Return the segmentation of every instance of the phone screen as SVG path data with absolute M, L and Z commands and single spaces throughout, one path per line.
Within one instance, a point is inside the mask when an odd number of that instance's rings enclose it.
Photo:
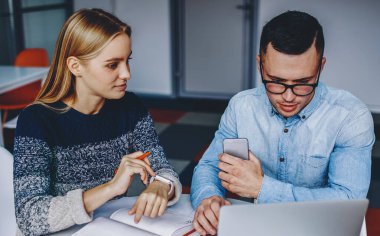
M 229 138 L 223 140 L 223 152 L 228 154 L 234 156 L 241 158 L 245 160 L 248 160 L 248 140 L 245 138 Z

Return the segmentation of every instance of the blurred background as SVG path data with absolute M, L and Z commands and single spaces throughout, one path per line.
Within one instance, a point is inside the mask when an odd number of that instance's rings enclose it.
M 318 1 L 306 0 L 288 0 L 284 1 L 268 0 L 13 0 L 0 0 L 0 65 L 12 64 L 18 52 L 26 48 L 45 48 L 51 60 L 58 32 L 63 23 L 72 12 L 81 8 L 101 8 L 114 14 L 133 27 L 133 59 L 131 63 L 132 77 L 129 87 L 133 91 L 143 95 L 171 98 L 193 98 L 226 100 L 239 91 L 257 86 L 260 82 L 255 63 L 262 26 L 273 17 L 287 10 L 299 10 L 308 12 L 317 18 L 324 28 L 326 43 L 325 55 L 327 62 L 321 78 L 326 84 L 348 90 L 364 101 L 373 112 L 380 112 L 380 81 L 376 70 L 380 65 L 380 51 L 378 45 L 380 41 L 380 0 L 365 0 L 361 1 L 351 0 L 340 1 L 322 0 Z

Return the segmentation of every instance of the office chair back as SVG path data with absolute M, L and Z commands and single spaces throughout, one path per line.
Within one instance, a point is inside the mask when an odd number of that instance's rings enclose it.
M 26 67 L 42 67 L 49 66 L 48 55 L 47 51 L 45 49 L 41 48 L 30 48 L 22 51 L 18 54 L 15 60 L 14 64 L 15 66 Z

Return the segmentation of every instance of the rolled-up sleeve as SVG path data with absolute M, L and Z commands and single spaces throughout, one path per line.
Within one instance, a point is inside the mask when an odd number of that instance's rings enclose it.
M 220 180 L 218 176 L 219 171 L 218 165 L 219 161 L 218 156 L 219 154 L 223 153 L 223 149 L 222 144 L 225 138 L 237 138 L 236 123 L 236 119 L 234 109 L 234 99 L 232 99 L 229 104 L 226 110 L 222 116 L 218 129 L 212 142 L 209 147 L 206 151 L 199 163 L 194 170 L 192 181 L 191 190 L 191 196 L 190 196 L 193 208 L 197 208 L 199 206 L 203 199 L 208 198 L 212 196 L 216 196 L 225 197 L 226 191 L 222 185 Z

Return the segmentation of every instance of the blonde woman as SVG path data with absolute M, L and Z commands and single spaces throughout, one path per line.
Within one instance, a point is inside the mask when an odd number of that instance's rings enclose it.
M 132 53 L 131 46 L 131 28 L 111 14 L 99 9 L 84 9 L 76 12 L 67 20 L 60 32 L 52 62 L 47 78 L 34 104 L 26 108 L 20 115 L 15 138 L 14 159 L 14 184 L 16 216 L 20 234 L 29 235 L 38 235 L 58 231 L 76 224 L 82 224 L 91 221 L 93 211 L 109 200 L 125 194 L 135 174 L 139 174 L 142 181 L 148 185 L 138 198 L 130 213 L 134 215 L 137 223 L 142 216 L 155 217 L 162 215 L 168 205 L 174 204 L 180 198 L 181 186 L 178 177 L 166 159 L 163 149 L 160 145 L 150 116 L 136 95 L 125 91 L 130 77 L 129 61 Z M 152 154 L 143 160 L 137 158 L 148 151 Z M 166 179 L 153 178 L 158 175 Z

